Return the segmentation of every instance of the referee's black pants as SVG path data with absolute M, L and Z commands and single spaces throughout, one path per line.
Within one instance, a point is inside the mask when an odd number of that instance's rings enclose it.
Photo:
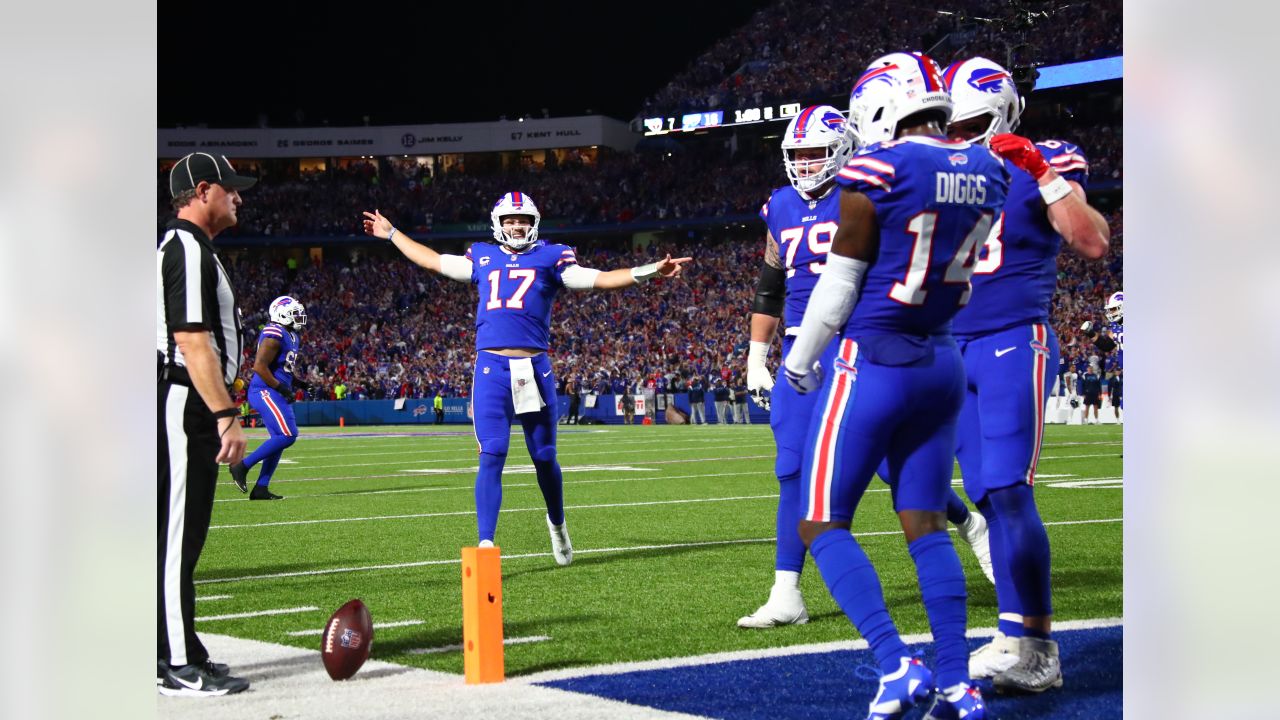
M 175 666 L 205 662 L 209 654 L 195 633 L 195 602 L 194 571 L 208 534 L 219 467 L 215 460 L 221 446 L 215 419 L 195 389 L 160 380 L 158 394 L 158 658 Z

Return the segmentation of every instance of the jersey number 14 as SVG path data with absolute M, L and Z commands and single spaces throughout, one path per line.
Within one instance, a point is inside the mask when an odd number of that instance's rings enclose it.
M 931 260 L 933 238 L 938 216 L 936 212 L 928 211 L 914 216 L 907 225 L 907 232 L 915 237 L 908 269 L 903 281 L 895 282 L 888 294 L 890 298 L 905 305 L 918 306 L 924 304 L 928 292 L 924 285 L 927 278 Z M 968 303 L 971 289 L 968 285 L 977 264 L 977 256 L 984 242 L 991 234 L 993 219 L 992 213 L 985 212 L 980 215 L 976 224 L 965 237 L 947 267 L 943 279 L 944 284 L 963 284 L 967 286 L 959 301 L 961 307 Z

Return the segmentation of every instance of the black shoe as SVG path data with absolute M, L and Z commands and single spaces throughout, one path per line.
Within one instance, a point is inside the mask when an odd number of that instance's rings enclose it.
M 230 669 L 228 665 L 214 662 L 207 659 L 200 665 L 205 671 L 216 678 L 222 678 L 230 675 Z M 156 680 L 157 686 L 163 683 L 165 675 L 169 670 L 170 666 L 166 660 L 158 660 L 158 667 Z
M 247 481 L 247 477 L 248 469 L 242 461 L 229 466 L 229 470 L 236 485 L 240 492 L 244 493 L 248 492 Z
M 227 674 L 221 675 L 214 674 L 217 670 L 227 666 L 207 661 L 203 663 L 187 665 L 177 668 L 169 668 L 157 686 L 160 693 L 167 696 L 218 696 L 237 693 L 247 689 L 250 684 L 247 680 L 230 676 L 228 668 Z
M 284 499 L 284 497 L 270 492 L 267 487 L 261 486 L 255 486 L 250 496 L 250 500 L 277 500 Z

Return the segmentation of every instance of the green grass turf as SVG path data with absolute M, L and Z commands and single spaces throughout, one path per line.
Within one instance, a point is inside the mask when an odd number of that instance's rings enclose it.
M 550 640 L 506 647 L 507 675 L 574 666 L 850 639 L 855 632 L 831 599 L 810 559 L 801 581 L 812 623 L 765 631 L 740 631 L 734 621 L 764 602 L 773 579 L 773 533 L 776 504 L 772 438 L 768 426 L 562 428 L 559 444 L 571 534 L 576 552 L 573 566 L 560 569 L 551 558 L 541 497 L 521 440 L 513 437 L 497 539 L 503 552 L 505 637 L 550 636 Z M 468 428 L 448 437 L 346 437 L 356 433 L 430 431 L 420 427 L 302 428 L 303 438 L 285 453 L 271 486 L 285 502 L 248 502 L 223 471 L 211 532 L 197 572 L 198 597 L 232 595 L 198 602 L 197 617 L 307 606 L 320 609 L 293 614 L 198 622 L 200 630 L 304 647 L 319 647 L 319 635 L 291 637 L 289 631 L 319 630 L 332 611 L 354 596 L 364 599 L 377 623 L 421 619 L 421 625 L 378 629 L 372 655 L 377 659 L 461 674 L 461 652 L 411 654 L 409 650 L 456 644 L 461 638 L 460 547 L 476 543 L 472 485 L 477 448 Z M 1118 519 L 1122 514 L 1122 488 L 1118 478 L 1069 488 L 1073 481 L 1120 477 L 1122 428 L 1048 426 L 1040 465 L 1037 498 L 1045 522 Z M 1056 617 L 1062 621 L 1122 615 L 1122 522 L 1050 526 Z M 887 603 L 902 633 L 928 631 L 911 562 L 885 487 L 876 480 L 858 512 L 854 532 L 891 532 L 860 539 L 881 575 Z M 957 540 L 968 581 L 970 626 L 994 626 L 995 595 L 966 546 Z M 251 579 L 247 577 L 410 563 L 415 566 Z M 611 469 L 575 470 L 593 464 Z

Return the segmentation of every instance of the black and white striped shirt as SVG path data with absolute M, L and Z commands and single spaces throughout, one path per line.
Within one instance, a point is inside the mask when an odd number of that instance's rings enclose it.
M 186 361 L 174 338 L 174 330 L 202 328 L 209 330 L 211 345 L 222 363 L 224 384 L 230 385 L 238 375 L 242 356 L 242 338 L 240 313 L 228 275 L 214 252 L 211 241 L 199 227 L 188 221 L 176 219 L 168 223 L 165 235 L 157 251 L 157 348 L 168 368 L 186 368 Z

